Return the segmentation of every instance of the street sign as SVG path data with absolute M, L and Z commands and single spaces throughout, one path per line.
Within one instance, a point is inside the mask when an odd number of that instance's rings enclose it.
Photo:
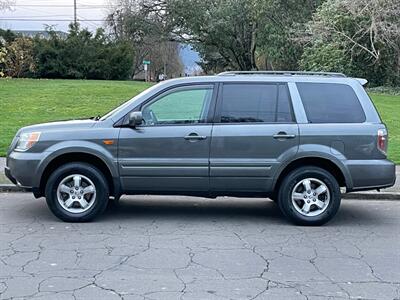
M 143 65 L 145 73 L 145 80 L 147 83 L 148 79 L 148 66 L 150 65 L 150 61 L 148 60 L 143 60 Z

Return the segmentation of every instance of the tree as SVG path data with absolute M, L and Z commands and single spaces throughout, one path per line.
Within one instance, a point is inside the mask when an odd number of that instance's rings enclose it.
M 300 66 L 306 70 L 323 71 L 330 72 L 328 71 L 340 72 L 348 74 L 352 73 L 352 67 L 351 63 L 348 59 L 345 50 L 331 43 L 322 43 L 316 43 L 311 46 L 306 48 L 303 54 L 303 57 L 300 61 Z
M 116 21 L 111 27 L 121 32 L 127 32 L 123 25 L 130 21 L 133 28 L 145 28 L 159 31 L 167 39 L 190 45 L 198 51 L 202 60 L 200 64 L 206 72 L 212 73 L 227 69 L 248 70 L 255 70 L 259 68 L 297 68 L 299 59 L 302 53 L 302 45 L 293 42 L 291 28 L 300 23 L 308 22 L 316 8 L 323 0 L 201 0 L 123 0 L 112 15 L 119 15 L 119 18 L 111 18 Z M 147 30 L 137 30 L 133 36 L 138 37 Z
M 220 60 L 225 67 L 230 69 L 247 70 L 253 70 L 257 69 L 255 54 L 256 54 L 256 45 L 259 29 L 259 23 L 256 0 L 207 0 L 203 1 L 189 0 L 170 0 L 166 7 L 166 22 L 171 30 L 171 34 L 172 38 L 185 43 L 190 44 L 199 52 L 205 63 L 209 61 L 213 64 Z
M 176 46 L 180 43 L 191 44 L 206 61 L 216 54 L 224 60 L 227 66 L 237 69 L 255 69 L 255 47 L 257 24 L 253 20 L 253 1 L 229 0 L 206 0 L 202 1 L 194 0 L 133 0 L 120 2 L 116 10 L 109 17 L 111 27 L 117 36 L 128 38 L 134 43 L 141 45 L 144 51 L 142 56 L 150 55 L 150 51 L 156 44 L 175 42 Z M 135 59 L 141 64 L 141 59 Z
M 117 9 L 108 16 L 108 24 L 116 40 L 123 41 L 131 44 L 135 49 L 133 56 L 133 60 L 132 77 L 133 77 L 143 72 L 143 60 L 151 60 L 150 71 L 152 78 L 157 78 L 159 74 L 164 73 L 170 76 L 179 75 L 183 70 L 179 55 L 179 43 L 173 40 L 170 35 L 170 30 L 166 25 L 164 16 L 161 17 L 142 1 L 121 1 Z M 154 3 L 161 3 L 156 0 Z
M 367 77 L 374 84 L 382 85 L 386 84 L 395 85 L 400 83 L 400 7 L 397 0 L 332 0 L 324 3 L 317 11 L 313 19 L 309 24 L 307 32 L 308 36 L 308 45 L 302 60 L 302 66 L 308 69 L 335 71 L 341 65 L 350 75 Z M 342 53 L 334 56 L 321 55 L 328 47 L 331 53 Z M 332 62 L 327 64 L 327 58 Z
M 324 0 L 267 0 L 257 2 L 260 21 L 259 37 L 257 43 L 257 54 L 259 66 L 264 69 L 281 70 L 297 70 L 299 67 L 299 61 L 303 52 L 303 44 L 295 38 L 298 28 L 302 28 L 304 24 L 311 20 L 313 14 Z
M 186 17 L 184 14 L 181 22 L 184 26 L 178 29 L 179 35 L 185 39 L 185 32 L 189 32 L 190 36 L 186 40 L 199 50 L 201 56 L 206 58 L 210 54 L 215 57 L 224 59 L 226 68 L 242 70 L 253 70 L 257 69 L 256 60 L 256 49 L 260 23 L 258 17 L 256 1 L 226 0 L 209 1 L 209 3 L 203 2 L 203 7 L 199 7 L 194 10 L 189 9 L 192 1 L 175 0 L 180 6 L 178 12 L 187 12 Z M 195 15 L 199 12 L 203 15 L 200 18 Z

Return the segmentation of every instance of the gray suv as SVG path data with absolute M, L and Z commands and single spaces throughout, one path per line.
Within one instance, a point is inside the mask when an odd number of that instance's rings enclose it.
M 8 152 L 5 172 L 10 180 L 22 187 L 32 190 L 35 197 L 45 196 L 50 210 L 60 219 L 71 222 L 89 221 L 103 212 L 110 201 L 114 201 L 124 194 L 155 194 L 190 195 L 206 197 L 228 196 L 243 197 L 269 197 L 277 203 L 285 216 L 294 223 L 304 225 L 322 225 L 337 213 L 341 200 L 341 188 L 347 192 L 385 188 L 395 183 L 395 165 L 387 159 L 387 130 L 363 87 L 366 80 L 350 78 L 336 73 L 276 72 L 226 72 L 219 75 L 176 79 L 157 84 L 100 118 L 34 125 L 20 129 L 13 140 Z

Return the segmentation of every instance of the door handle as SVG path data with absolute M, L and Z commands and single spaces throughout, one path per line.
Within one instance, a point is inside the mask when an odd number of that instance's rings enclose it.
M 191 133 L 187 135 L 183 138 L 186 140 L 203 140 L 207 138 L 207 136 L 203 136 L 199 135 L 196 133 Z
M 273 138 L 276 139 L 290 139 L 295 138 L 296 135 L 292 134 L 288 134 L 285 132 L 280 132 L 278 133 L 273 135 Z

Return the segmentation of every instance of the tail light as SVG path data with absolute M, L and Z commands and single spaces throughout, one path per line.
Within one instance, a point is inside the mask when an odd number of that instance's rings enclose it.
M 380 129 L 378 130 L 377 139 L 377 146 L 380 151 L 384 154 L 386 155 L 387 151 L 388 143 L 388 137 L 387 130 L 385 129 Z

